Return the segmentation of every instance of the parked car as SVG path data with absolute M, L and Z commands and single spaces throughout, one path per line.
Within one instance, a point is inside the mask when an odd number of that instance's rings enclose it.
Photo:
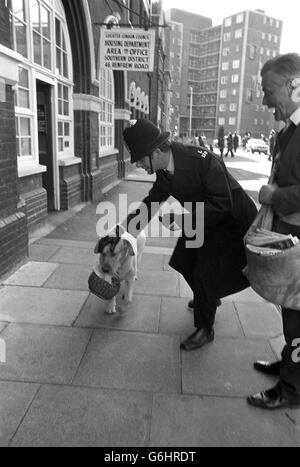
M 269 152 L 269 148 L 265 141 L 261 139 L 256 139 L 250 138 L 252 139 L 249 139 L 246 146 L 247 150 L 252 152 L 253 154 L 256 152 L 260 153 L 259 154 L 263 153 L 267 155 Z

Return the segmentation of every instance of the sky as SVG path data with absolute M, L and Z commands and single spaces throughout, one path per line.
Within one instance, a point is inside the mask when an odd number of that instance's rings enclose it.
M 204 1 L 200 0 L 163 0 L 163 5 L 165 10 L 172 8 L 176 8 L 196 13 L 211 18 L 214 26 L 222 24 L 223 18 L 227 17 L 246 10 L 253 10 L 260 9 L 265 11 L 266 15 L 283 21 L 283 29 L 281 47 L 281 53 L 294 52 L 300 53 L 300 0 L 286 0 L 286 2 L 278 0 L 208 0 Z

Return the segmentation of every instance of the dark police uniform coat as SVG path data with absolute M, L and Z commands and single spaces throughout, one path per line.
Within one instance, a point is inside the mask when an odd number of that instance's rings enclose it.
M 242 273 L 242 269 L 246 266 L 246 260 L 243 239 L 257 212 L 255 205 L 239 184 L 228 172 L 222 160 L 213 153 L 204 148 L 185 146 L 175 142 L 171 146 L 174 159 L 175 169 L 174 176 L 168 179 L 164 171 L 158 171 L 156 182 L 144 202 L 148 207 L 149 217 L 151 202 L 158 202 L 162 203 L 172 196 L 183 206 L 185 202 L 204 202 L 204 228 L 205 236 L 204 245 L 198 249 L 186 249 L 186 238 L 180 237 L 169 265 L 183 275 L 192 289 L 201 281 L 209 300 L 214 300 L 241 291 L 250 285 Z

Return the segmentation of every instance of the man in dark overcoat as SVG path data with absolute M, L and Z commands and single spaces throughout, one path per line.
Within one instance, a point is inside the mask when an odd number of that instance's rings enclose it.
M 274 114 L 276 122 L 283 121 L 286 125 L 278 135 L 273 153 L 273 165 L 274 183 L 262 187 L 258 198 L 262 204 L 272 206 L 275 215 L 273 227 L 273 231 L 284 234 L 290 234 L 300 239 L 300 54 L 285 54 L 270 60 L 263 66 L 261 73 L 264 96 L 263 104 L 270 109 L 275 109 Z M 271 389 L 253 395 L 248 398 L 249 404 L 266 409 L 275 409 L 287 407 L 300 407 L 300 310 L 283 308 L 282 309 L 283 331 L 286 344 L 282 353 L 282 360 L 274 363 L 259 361 L 254 364 L 255 369 L 266 374 L 279 377 L 279 383 Z
M 187 202 L 192 203 L 190 210 L 192 217 L 197 212 L 196 203 L 204 203 L 204 245 L 195 249 L 188 247 L 188 239 L 183 235 L 178 242 L 169 265 L 183 275 L 194 294 L 194 318 L 196 331 L 180 345 L 186 351 L 196 349 L 214 340 L 214 326 L 217 307 L 219 299 L 247 288 L 249 284 L 242 271 L 246 264 L 243 238 L 252 222 L 257 211 L 254 203 L 238 183 L 228 172 L 223 161 L 205 148 L 188 146 L 169 142 L 170 133 L 162 133 L 157 127 L 147 120 L 138 120 L 124 131 L 124 140 L 131 154 L 131 162 L 144 169 L 150 174 L 156 173 L 157 179 L 147 198 L 142 202 L 147 206 L 148 217 L 143 224 L 150 222 L 153 212 L 151 208 L 152 203 L 163 203 L 172 195 L 183 207 Z M 139 213 L 130 214 L 127 220 L 127 229 L 131 231 L 130 225 Z M 146 225 L 140 225 L 138 229 L 142 229 Z

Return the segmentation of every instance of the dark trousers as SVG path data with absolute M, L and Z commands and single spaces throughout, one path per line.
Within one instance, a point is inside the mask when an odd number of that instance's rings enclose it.
M 287 309 L 282 308 L 283 330 L 286 343 L 282 353 L 282 362 L 281 366 L 280 379 L 283 395 L 292 402 L 300 403 L 300 311 L 298 310 Z
M 292 402 L 300 403 L 300 360 L 300 338 L 300 310 L 296 310 L 283 308 L 282 311 L 283 327 L 283 331 L 286 343 L 282 353 L 282 361 L 280 379 L 282 390 L 285 397 Z M 300 227 L 281 222 L 276 216 L 274 220 L 273 230 L 283 234 L 291 234 L 300 238 Z
M 196 328 L 205 328 L 210 330 L 214 327 L 217 308 L 217 300 L 209 300 L 206 293 L 205 289 L 199 280 L 199 275 L 196 269 L 194 275 L 193 281 L 194 303 L 194 324 Z
M 228 149 L 227 153 L 226 153 L 225 157 L 228 157 L 228 154 L 231 153 L 231 157 L 234 157 L 233 149 Z

